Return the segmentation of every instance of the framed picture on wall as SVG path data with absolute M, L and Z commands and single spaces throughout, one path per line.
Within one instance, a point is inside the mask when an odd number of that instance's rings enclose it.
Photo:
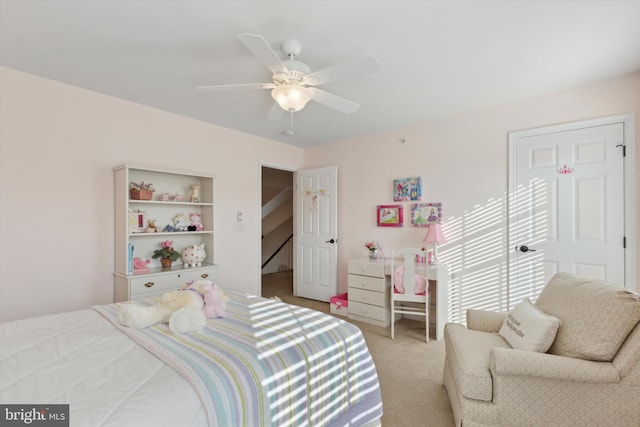
M 403 227 L 403 205 L 377 205 L 377 225 L 381 227 Z
M 411 217 L 413 226 L 421 227 L 425 227 L 432 223 L 441 223 L 442 219 L 442 203 L 430 203 L 412 204 L 412 215 Z
M 393 201 L 417 201 L 422 199 L 422 188 L 421 177 L 411 177 L 407 178 L 397 179 L 393 181 Z

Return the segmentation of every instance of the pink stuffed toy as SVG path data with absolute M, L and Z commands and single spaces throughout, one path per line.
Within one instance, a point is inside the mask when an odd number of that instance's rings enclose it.
M 150 269 L 147 265 L 151 262 L 150 258 L 145 261 L 138 257 L 135 257 L 133 261 L 133 265 L 136 272 L 146 272 L 150 271 Z
M 195 227 L 195 231 L 200 231 L 204 230 L 204 227 L 201 222 L 201 214 L 197 213 L 190 213 L 189 216 L 190 222 L 191 220 L 191 225 Z
M 209 319 L 226 317 L 226 313 L 225 309 L 226 303 L 226 297 L 223 293 L 222 289 L 214 284 L 211 284 L 211 286 L 204 289 L 204 304 L 205 316 Z
M 204 308 L 205 318 L 210 319 L 226 317 L 226 312 L 225 310 L 226 304 L 229 299 L 224 293 L 221 287 L 217 286 L 211 280 L 199 280 L 185 284 L 181 290 L 186 290 L 193 291 L 202 297 Z

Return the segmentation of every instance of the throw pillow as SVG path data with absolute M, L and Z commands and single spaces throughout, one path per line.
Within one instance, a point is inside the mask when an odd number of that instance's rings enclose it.
M 507 315 L 499 331 L 500 335 L 515 349 L 538 352 L 546 352 L 552 344 L 555 338 L 558 328 L 561 323 L 559 319 L 543 312 L 532 304 L 531 301 L 527 298 L 513 308 Z
M 394 293 L 402 294 L 406 293 L 405 292 L 403 281 L 404 275 L 404 266 L 400 266 L 395 269 L 394 274 Z M 415 274 L 415 286 L 414 291 L 415 295 L 426 295 L 427 280 L 425 276 L 422 276 L 418 274 Z
M 640 320 L 640 295 L 615 285 L 603 281 L 575 276 L 568 273 L 556 273 L 542 291 L 535 304 L 537 308 L 560 319 L 562 323 L 556 338 L 548 353 L 564 356 L 596 361 L 611 361 L 630 333 Z

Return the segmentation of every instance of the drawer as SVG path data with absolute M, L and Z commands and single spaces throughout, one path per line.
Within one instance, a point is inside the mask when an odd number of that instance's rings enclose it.
M 132 299 L 138 298 L 145 294 L 153 292 L 153 293 L 175 289 L 180 287 L 185 283 L 181 279 L 179 274 L 171 274 L 173 275 L 155 276 L 149 276 L 131 279 L 130 284 L 130 294 Z
M 348 261 L 348 274 L 354 274 L 363 275 L 375 277 L 384 278 L 384 264 L 382 263 L 369 262 L 359 261 Z
M 147 275 L 130 279 L 130 293 L 131 299 L 136 299 L 145 298 L 158 295 L 150 295 L 151 293 L 155 294 L 159 294 L 182 287 L 185 283 L 196 280 L 205 279 L 215 281 L 216 270 L 214 266 L 209 268 L 203 268 L 195 270 L 183 270 L 174 272 L 155 275 Z
M 381 307 L 387 307 L 388 294 L 385 292 L 379 292 L 371 291 L 355 288 L 349 288 L 349 303 L 354 302 L 360 302 Z
M 385 320 L 385 314 L 386 310 L 382 307 L 356 302 L 351 302 L 351 296 L 348 297 L 350 298 L 349 305 L 349 315 L 356 315 L 372 319 L 373 320 L 384 322 Z
M 183 280 L 186 282 L 197 280 L 206 279 L 215 282 L 218 280 L 217 271 L 218 271 L 216 266 L 200 268 L 196 270 L 189 271 L 189 270 L 181 272 Z
M 385 292 L 386 286 L 386 280 L 384 276 L 380 278 L 376 277 L 372 277 L 353 274 L 348 274 L 348 288 L 357 288 L 367 290 L 374 291 L 382 293 Z

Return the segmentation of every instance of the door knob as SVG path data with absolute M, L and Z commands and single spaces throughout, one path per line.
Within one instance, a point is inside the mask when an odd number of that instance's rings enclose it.
M 535 249 L 531 249 L 527 246 L 526 245 L 522 245 L 518 248 L 517 246 L 516 249 L 524 253 L 528 252 L 529 251 L 536 251 Z
M 327 241 L 326 242 L 326 243 L 330 243 L 333 244 L 337 242 L 337 240 L 336 240 L 332 238 L 333 239 L 331 239 Z

